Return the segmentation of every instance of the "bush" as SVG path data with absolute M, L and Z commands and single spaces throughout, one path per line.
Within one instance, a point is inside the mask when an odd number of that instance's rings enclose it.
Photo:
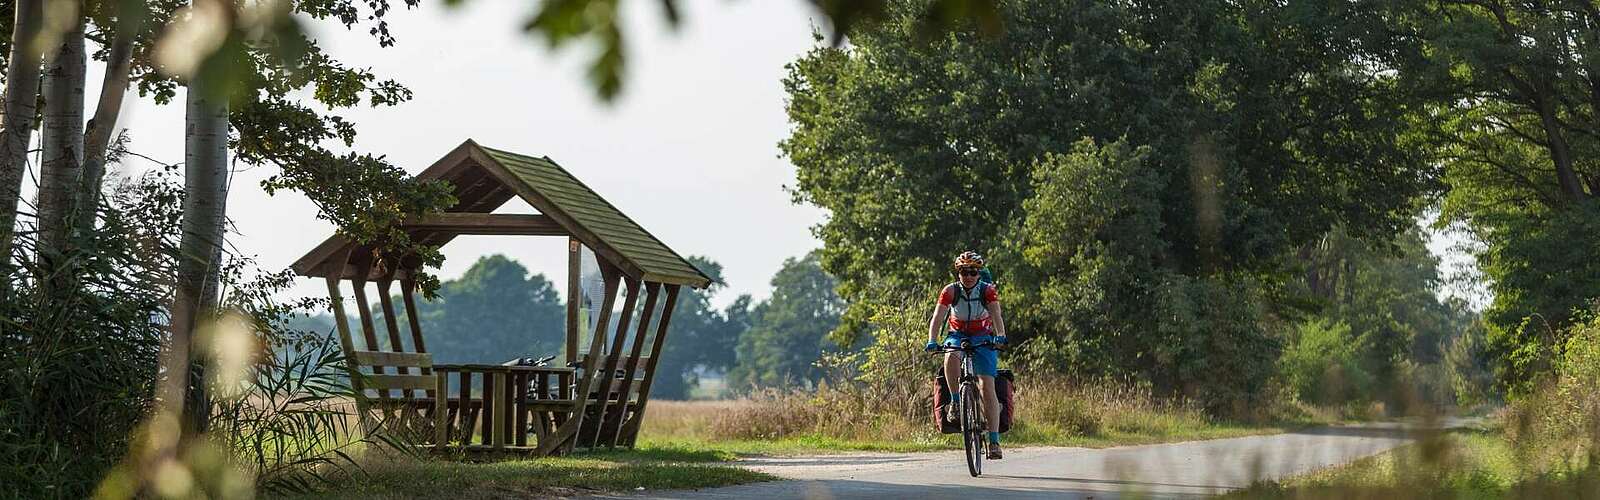
M 1279 362 L 1279 373 L 1300 400 L 1321 405 L 1343 405 L 1348 403 L 1365 401 L 1373 392 L 1375 377 L 1360 367 L 1360 345 L 1354 341 L 1348 323 L 1320 318 L 1301 323 L 1295 329 L 1288 346 Z
M 1516 400 L 1508 413 L 1507 432 L 1525 463 L 1569 463 L 1575 460 L 1587 460 L 1590 464 L 1600 466 L 1600 316 L 1595 311 L 1580 316 L 1580 320 L 1566 332 L 1566 341 L 1560 346 L 1561 353 L 1555 362 L 1555 376 L 1543 389 Z
M 153 177 L 125 184 L 111 193 L 99 216 L 100 228 L 73 235 L 75 250 L 69 259 L 76 272 L 52 276 L 36 265 L 35 232 L 19 230 L 15 255 L 0 256 L 21 265 L 18 273 L 0 277 L 0 484 L 6 485 L 0 494 L 26 498 L 87 496 L 98 479 L 125 453 L 135 426 L 151 407 L 164 321 L 176 223 L 178 193 L 176 186 Z

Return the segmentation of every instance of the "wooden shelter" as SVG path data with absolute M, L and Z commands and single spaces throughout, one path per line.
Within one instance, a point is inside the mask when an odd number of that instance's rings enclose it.
M 599 446 L 633 446 L 640 427 L 657 363 L 681 287 L 705 288 L 712 280 L 550 159 L 482 147 L 469 139 L 417 176 L 421 179 L 449 181 L 458 202 L 441 214 L 410 221 L 402 226 L 415 241 L 442 246 L 460 235 L 566 236 L 569 240 L 567 311 L 565 326 L 565 366 L 506 366 L 489 359 L 482 364 L 434 364 L 425 345 L 456 339 L 426 338 L 417 317 L 414 275 L 418 261 L 333 235 L 292 265 L 297 274 L 326 279 L 336 324 L 363 418 L 378 412 L 387 422 L 399 417 L 432 430 L 422 434 L 437 448 L 524 450 L 546 455 Z M 599 267 L 599 291 L 590 321 L 580 321 L 580 258 L 588 250 Z M 516 196 L 540 213 L 536 215 L 490 213 Z M 345 289 L 353 297 L 360 330 L 359 346 L 344 305 Z M 391 292 L 397 280 L 410 342 L 402 338 L 399 315 Z M 387 342 L 380 342 L 375 316 L 380 316 Z M 372 311 L 369 284 L 381 311 Z M 625 291 L 620 309 L 615 302 L 619 291 Z M 586 333 L 593 337 L 585 346 L 579 344 Z

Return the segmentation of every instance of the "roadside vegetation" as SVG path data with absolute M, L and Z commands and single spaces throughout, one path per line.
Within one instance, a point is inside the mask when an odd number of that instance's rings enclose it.
M 300 499 L 411 499 L 437 498 L 441 491 L 448 491 L 451 498 L 480 499 L 518 497 L 535 498 L 621 492 L 641 494 L 664 489 L 696 489 L 777 479 L 769 475 L 726 465 L 734 456 L 730 453 L 697 449 L 647 445 L 635 450 L 582 452 L 567 457 L 529 458 L 512 456 L 498 457 L 457 457 L 453 460 L 386 455 L 369 459 L 362 469 L 327 478 L 330 485 L 309 492 L 267 496 L 271 498 Z
M 1600 494 L 1600 320 L 1592 318 L 1576 327 L 1556 361 L 1556 375 L 1542 382 L 1538 391 L 1522 398 L 1491 418 L 1488 430 L 1425 434 L 1416 443 L 1344 466 L 1332 468 L 1277 483 L 1264 483 L 1228 496 L 1241 499 L 1511 498 L 1515 499 L 1592 498 Z
M 906 452 L 960 449 L 959 436 L 938 434 L 925 395 L 896 404 L 868 396 L 859 388 L 827 387 L 815 391 L 767 392 L 735 400 L 653 402 L 641 438 L 647 443 L 719 450 L 745 455 L 786 455 L 861 451 Z M 1280 432 L 1286 429 L 1326 422 L 1307 415 L 1253 424 L 1221 422 L 1195 407 L 1154 398 L 1147 390 L 1105 383 L 1078 387 L 1061 380 L 1032 380 L 1020 382 L 1016 392 L 1019 418 L 1003 442 L 1015 446 L 1060 446 L 1105 447 L 1233 437 Z

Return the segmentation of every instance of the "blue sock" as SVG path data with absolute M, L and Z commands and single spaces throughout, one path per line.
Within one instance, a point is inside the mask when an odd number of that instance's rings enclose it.
M 1000 440 L 1000 432 L 989 432 L 988 434 L 990 442 L 995 444 L 999 444 Z
M 950 399 L 951 403 L 958 403 L 959 401 L 959 393 L 951 393 L 950 395 Z

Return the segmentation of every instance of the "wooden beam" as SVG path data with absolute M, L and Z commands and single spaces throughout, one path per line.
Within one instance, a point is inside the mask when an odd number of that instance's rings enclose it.
M 462 212 L 446 212 L 407 221 L 400 227 L 409 231 L 422 231 L 474 235 L 515 235 L 560 236 L 568 235 L 568 231 L 549 217 L 541 215 L 476 213 Z
M 607 353 L 603 370 L 598 373 L 600 379 L 597 391 L 600 408 L 597 421 L 593 422 L 592 433 L 587 434 L 580 432 L 580 442 L 586 440 L 591 448 L 599 445 L 605 424 L 611 417 L 610 393 L 615 379 L 615 373 L 619 366 L 620 356 L 625 344 L 634 309 L 641 291 L 641 282 L 629 278 L 627 282 L 628 291 L 611 345 L 604 349 Z M 623 404 L 616 408 L 625 411 L 627 395 L 622 394 Z
M 352 358 L 360 364 L 408 367 L 432 367 L 431 356 L 424 353 L 411 353 L 376 351 L 355 351 Z
M 384 322 L 392 352 L 405 352 L 401 340 L 395 308 L 390 293 L 392 286 L 392 280 L 390 276 L 386 276 L 376 282 L 380 306 L 384 315 Z M 407 366 L 396 366 L 396 373 L 400 375 L 411 375 L 411 369 Z M 411 398 L 415 393 L 408 391 L 401 391 L 401 398 Z
M 638 405 L 633 417 L 629 420 L 623 433 L 628 446 L 634 446 L 645 412 L 658 361 L 662 358 L 661 352 L 681 286 L 668 284 L 666 288 L 667 294 L 666 301 L 663 307 L 663 312 L 645 369 L 644 379 L 641 383 Z
M 601 439 L 607 447 L 613 447 L 617 445 L 621 430 L 627 418 L 627 408 L 635 378 L 643 347 L 658 299 L 660 284 L 653 282 L 646 282 L 646 300 L 625 367 L 625 377 L 619 389 L 620 395 L 616 417 L 605 422 L 601 429 Z
M 435 375 L 435 389 L 428 392 L 438 396 L 429 396 L 434 398 L 434 439 L 435 449 L 442 451 L 448 443 L 448 429 L 447 374 L 441 373 Z

